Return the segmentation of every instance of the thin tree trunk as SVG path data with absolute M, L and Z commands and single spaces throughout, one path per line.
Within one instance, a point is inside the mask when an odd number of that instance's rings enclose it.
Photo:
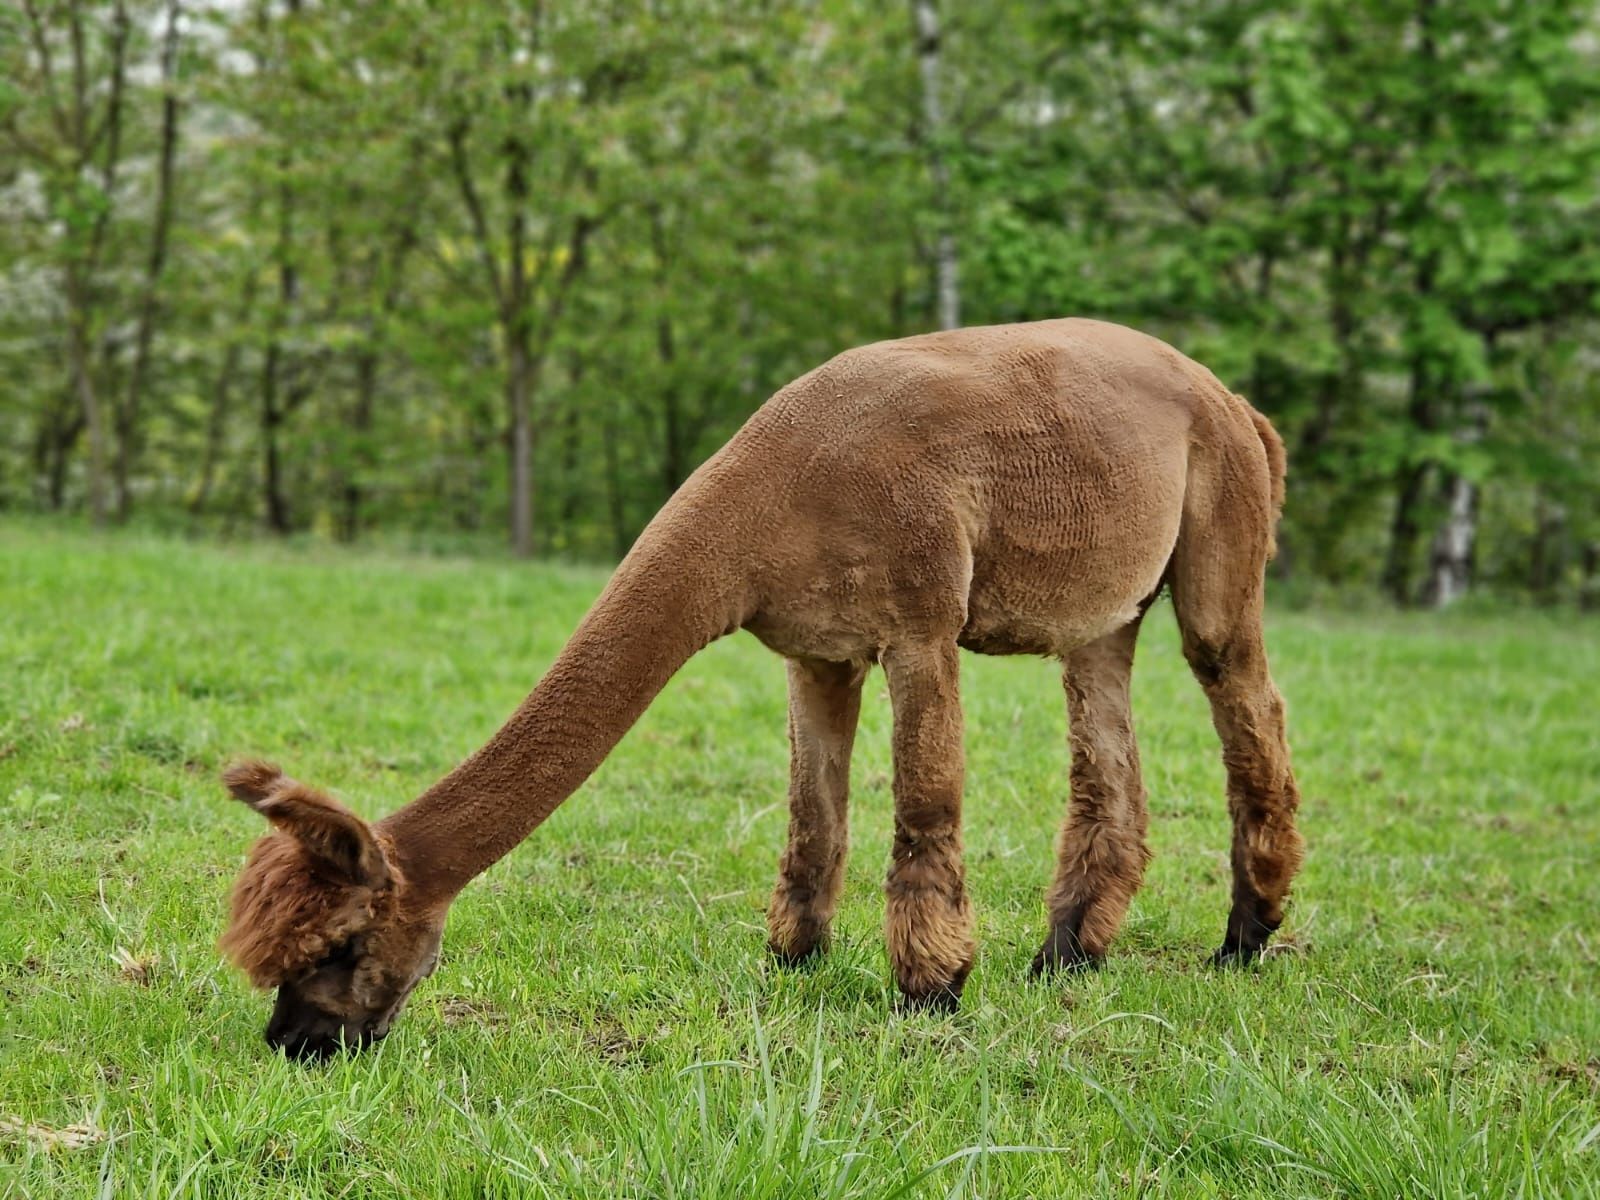
M 472 173 L 467 144 L 471 121 L 463 116 L 450 124 L 447 134 L 454 174 L 470 219 L 478 252 L 496 308 L 506 362 L 505 399 L 508 412 L 509 522 L 513 552 L 525 558 L 534 552 L 533 403 L 542 369 L 573 283 L 586 267 L 586 245 L 602 218 L 580 213 L 568 224 L 564 261 L 559 242 L 562 222 L 551 220 L 535 255 L 535 273 L 529 274 L 527 209 L 531 194 L 528 174 L 534 152 L 525 137 L 514 131 L 503 140 L 506 260 L 503 270 L 486 211 Z M 508 105 L 525 109 L 533 100 L 528 83 L 513 83 L 504 89 Z M 556 194 L 566 197 L 579 174 L 593 175 L 575 155 Z M 559 259 L 559 272 L 550 276 Z
M 507 367 L 506 389 L 510 440 L 510 522 L 513 553 L 519 557 L 530 557 L 534 550 L 533 523 L 533 449 L 532 388 L 535 372 L 532 349 L 532 291 L 528 274 L 527 249 L 527 212 L 531 150 L 525 139 L 513 132 L 504 141 L 508 260 L 501 321 L 506 345 Z M 532 99 L 528 85 L 520 82 L 506 87 L 507 99 L 520 111 L 525 110 Z
M 1412 598 L 1412 574 L 1416 543 L 1420 533 L 1420 507 L 1433 466 L 1430 461 L 1409 466 L 1402 470 L 1390 533 L 1389 546 L 1383 578 L 1384 588 L 1394 602 L 1402 606 L 1410 605 Z
M 88 325 L 90 318 L 84 283 L 74 265 L 68 269 L 68 355 L 72 391 L 80 411 L 89 446 L 88 490 L 90 514 L 94 525 L 104 525 L 108 514 L 106 491 L 106 441 L 102 410 L 92 377 Z
M 188 509 L 191 513 L 197 515 L 204 511 L 209 501 L 216 471 L 221 455 L 227 418 L 231 408 L 232 392 L 243 353 L 243 331 L 250 321 L 257 293 L 257 273 L 247 267 L 237 312 L 229 326 L 230 332 L 223 358 L 212 386 L 212 402 L 207 421 L 207 432 L 199 482 Z
M 163 95 L 157 189 L 149 255 L 140 298 L 134 358 L 123 403 L 117 413 L 116 506 L 118 521 L 126 521 L 131 508 L 130 477 L 138 448 L 139 418 L 157 313 L 157 289 L 165 267 L 173 200 L 173 180 L 178 129 L 178 103 L 176 85 L 181 0 L 169 0 L 161 56 L 161 75 Z
M 941 90 L 942 33 L 936 0 L 912 0 L 912 4 L 921 87 L 920 135 L 934 187 L 933 208 L 936 220 L 933 270 L 937 320 L 941 329 L 953 329 L 960 325 L 959 261 L 953 218 L 950 171 L 945 150 L 945 141 L 948 131 Z
M 356 398 L 349 417 L 354 446 L 351 459 L 340 466 L 339 496 L 341 511 L 337 529 L 341 540 L 354 541 L 361 532 L 367 490 L 363 478 L 373 465 L 372 430 L 377 404 L 377 388 L 389 324 L 400 306 L 407 260 L 417 245 L 420 208 L 425 190 L 421 176 L 426 150 L 424 138 L 415 135 L 409 142 L 407 168 L 401 178 L 407 201 L 389 224 L 386 242 L 374 259 L 375 282 L 381 283 L 381 297 L 376 317 L 366 317 L 363 341 L 356 358 Z
M 189 505 L 190 514 L 199 515 L 207 507 L 221 453 L 224 430 L 231 399 L 232 384 L 238 368 L 242 347 L 236 339 L 228 344 L 213 387 L 213 399 L 207 422 L 207 431 L 199 482 Z
M 629 546 L 622 489 L 618 433 L 614 414 L 608 411 L 604 419 L 603 432 L 608 504 L 614 553 L 619 560 L 627 553 Z
M 563 416 L 562 459 L 562 480 L 563 492 L 560 515 L 562 529 L 569 533 L 577 521 L 580 508 L 581 491 L 576 481 L 579 476 L 582 434 L 577 396 L 585 373 L 586 364 L 582 355 L 575 352 L 567 356 L 567 377 L 572 397 Z
M 1423 589 L 1422 602 L 1427 608 L 1442 609 L 1464 596 L 1471 586 L 1479 501 L 1479 487 L 1462 474 L 1452 473 L 1446 486 L 1447 509 L 1432 546 L 1429 575 Z
M 371 432 L 378 372 L 378 356 L 376 350 L 369 347 L 359 354 L 356 364 L 356 400 L 351 412 L 350 425 L 358 445 L 358 455 L 364 458 L 366 445 Z M 359 472 L 346 466 L 340 492 L 340 516 L 337 527 L 338 540 L 349 543 L 357 540 L 362 526 L 362 511 L 365 495 Z
M 1413 604 L 1413 571 L 1421 525 L 1421 511 L 1428 481 L 1437 465 L 1427 458 L 1402 464 L 1397 472 L 1397 496 L 1383 578 L 1384 586 L 1395 603 L 1404 606 Z M 1415 349 L 1411 362 L 1408 413 L 1412 432 L 1433 432 L 1439 427 L 1434 393 L 1441 383 L 1425 349 Z M 1418 55 L 1430 69 L 1438 62 L 1433 27 L 1436 0 L 1418 0 Z M 1427 249 L 1416 262 L 1414 270 L 1414 299 L 1425 302 L 1433 296 L 1438 258 L 1437 250 Z M 1419 146 L 1432 144 L 1438 113 L 1426 104 L 1420 111 L 1416 134 Z M 1422 218 L 1430 208 L 1426 191 L 1414 198 L 1407 215 L 1408 222 Z
M 662 379 L 661 406 L 663 450 L 662 459 L 663 496 L 671 496 L 686 478 L 683 439 L 683 420 L 677 372 L 677 356 L 675 330 L 668 306 L 669 257 L 665 226 L 659 205 L 651 205 L 649 212 L 651 242 L 654 261 L 656 316 L 655 322 L 656 344 Z
M 510 521 L 513 553 L 520 557 L 530 557 L 533 552 L 533 481 L 532 474 L 533 434 L 531 414 L 531 367 L 526 313 L 514 316 L 508 329 L 506 398 L 510 419 Z
M 275 255 L 278 266 L 278 310 L 272 322 L 272 332 L 263 357 L 260 416 L 262 445 L 262 496 L 268 530 L 283 536 L 292 530 L 291 508 L 284 489 L 280 432 L 291 410 L 305 397 L 305 383 L 285 389 L 282 381 L 289 371 L 283 343 L 283 329 L 293 323 L 299 297 L 299 277 L 294 255 L 296 199 L 289 180 L 292 158 L 288 136 L 284 132 L 278 159 L 278 227 Z M 293 21 L 302 12 L 302 0 L 287 0 L 286 17 Z
M 84 419 L 82 409 L 75 395 L 68 394 L 53 404 L 45 427 L 40 434 L 38 460 L 41 472 L 45 480 L 46 501 L 50 511 L 59 512 L 64 508 L 67 470 L 72 451 L 84 429 Z
M 129 22 L 123 0 L 118 0 L 113 11 L 109 92 L 102 126 L 96 131 L 90 115 L 90 85 L 81 9 L 71 6 L 72 102 L 71 127 L 78 166 L 74 187 L 86 171 L 103 137 L 105 150 L 100 172 L 101 203 L 90 226 L 86 245 L 70 257 L 65 274 L 69 330 L 69 370 L 73 394 L 79 407 L 89 444 L 89 504 L 93 524 L 104 525 L 109 513 L 106 483 L 107 443 L 103 408 L 93 376 L 91 333 L 95 300 L 92 293 L 114 200 L 117 174 L 120 164 L 120 139 Z
M 1439 609 L 1449 606 L 1466 594 L 1473 582 L 1480 496 L 1479 485 L 1460 471 L 1450 471 L 1444 489 L 1444 514 L 1431 545 L 1428 576 L 1424 584 L 1421 598 L 1424 606 Z M 1465 422 L 1455 435 L 1457 443 L 1468 445 L 1481 441 L 1487 432 L 1489 417 L 1488 406 L 1480 399 L 1469 403 Z
M 279 443 L 279 431 L 283 422 L 283 414 L 277 403 L 280 346 L 275 339 L 268 347 L 263 360 L 261 395 L 262 476 L 263 498 L 268 530 L 281 535 L 291 532 L 291 519 L 287 501 L 283 492 L 281 454 Z

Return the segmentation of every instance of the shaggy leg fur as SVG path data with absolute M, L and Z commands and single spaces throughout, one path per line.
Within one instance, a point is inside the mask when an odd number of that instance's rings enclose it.
M 864 669 L 845 663 L 790 660 L 788 664 L 791 756 L 789 841 L 781 859 L 779 877 L 768 909 L 769 948 L 784 964 L 798 963 L 825 947 L 843 876 L 848 836 L 847 803 L 850 759 L 858 718 Z
M 1185 640 L 1185 651 L 1210 700 L 1227 772 L 1229 808 L 1234 828 L 1232 844 L 1233 901 L 1222 946 L 1213 955 L 1214 962 L 1247 962 L 1259 954 L 1283 919 L 1283 904 L 1303 856 L 1303 841 L 1294 824 L 1299 797 L 1287 754 L 1284 704 L 1268 673 L 1258 622 L 1223 645 Z
M 883 657 L 894 712 L 895 838 L 887 885 L 887 945 L 897 982 L 908 1006 L 954 1010 L 973 961 L 972 915 L 964 884 L 961 830 L 961 809 L 964 769 L 958 650 L 953 642 L 893 649 Z
M 1283 919 L 1283 905 L 1303 855 L 1303 841 L 1294 823 L 1300 797 L 1290 765 L 1283 701 L 1269 674 L 1262 633 L 1263 571 L 1272 546 L 1267 496 L 1254 497 L 1263 514 L 1250 520 L 1229 509 L 1253 499 L 1243 488 L 1227 492 L 1215 485 L 1198 490 L 1186 505 L 1185 522 L 1171 571 L 1172 594 L 1187 660 L 1210 700 L 1215 728 L 1221 741 L 1233 830 L 1232 850 L 1233 902 L 1223 942 L 1212 958 L 1218 963 L 1247 962 L 1259 954 Z
M 1060 838 L 1057 876 L 1046 897 L 1052 929 L 1031 965 L 1035 975 L 1054 969 L 1099 965 L 1139 886 L 1149 857 L 1145 844 L 1147 813 L 1129 701 L 1130 672 L 1139 623 L 1135 622 L 1070 654 L 1065 664 L 1064 679 L 1069 714 L 1072 755 L 1070 810 Z

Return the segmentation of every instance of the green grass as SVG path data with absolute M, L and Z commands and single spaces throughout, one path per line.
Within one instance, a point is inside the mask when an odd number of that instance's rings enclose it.
M 969 869 L 981 954 L 957 1017 L 895 1016 L 880 930 L 890 819 L 886 697 L 872 677 L 854 771 L 853 859 L 834 950 L 813 970 L 782 972 L 764 954 L 763 909 L 786 825 L 782 664 L 745 635 L 722 641 L 690 663 L 592 781 L 516 852 L 469 888 L 452 911 L 442 964 L 377 1053 L 309 1069 L 275 1058 L 260 1040 L 268 1003 L 219 962 L 214 946 L 228 885 L 261 821 L 223 796 L 215 776 L 230 755 L 264 753 L 373 816 L 407 800 L 487 737 L 537 678 L 604 580 L 602 571 L 108 539 L 13 522 L 0 530 L 0 1196 L 251 1196 L 1600 1196 L 1600 627 L 1521 614 L 1440 619 L 1276 614 L 1269 633 L 1277 678 L 1288 697 L 1310 855 L 1277 952 L 1257 969 L 1223 974 L 1201 967 L 1226 915 L 1228 837 L 1216 743 L 1164 606 L 1146 624 L 1134 696 L 1151 799 L 1154 863 L 1106 970 L 1048 987 L 1027 983 L 1065 787 L 1064 713 L 1052 663 L 967 659 Z M 51 1136 L 81 1124 L 80 1145 Z

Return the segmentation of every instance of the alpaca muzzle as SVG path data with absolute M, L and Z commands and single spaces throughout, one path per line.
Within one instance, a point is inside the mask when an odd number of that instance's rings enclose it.
M 341 1050 L 359 1050 L 380 1040 L 388 1031 L 388 1021 L 377 1023 L 377 1028 L 358 1022 L 346 1021 L 298 998 L 287 988 L 280 987 L 273 1011 L 265 1032 L 266 1042 L 275 1049 L 298 1061 L 324 1061 Z

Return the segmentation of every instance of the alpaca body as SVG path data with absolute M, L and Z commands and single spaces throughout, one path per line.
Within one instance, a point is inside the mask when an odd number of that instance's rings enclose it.
M 1065 321 L 930 335 L 867 347 L 844 354 L 779 394 L 723 452 L 731 460 L 764 460 L 772 443 L 794 467 L 776 488 L 756 609 L 745 626 L 779 654 L 830 660 L 874 660 L 886 645 L 956 626 L 956 641 L 978 653 L 1062 655 L 1131 621 L 1160 583 L 1178 536 L 1196 406 L 1239 404 L 1214 379 L 1154 339 L 1099 322 Z
M 872 663 L 884 667 L 895 712 L 895 843 L 887 888 L 889 958 L 910 1002 L 953 1005 L 974 957 L 961 856 L 962 757 L 958 646 L 985 653 L 1044 654 L 1062 659 L 1073 746 L 1072 803 L 1047 904 L 1052 926 L 1035 968 L 1094 963 L 1104 952 L 1144 871 L 1145 808 L 1126 692 L 1139 619 L 1164 582 L 1171 587 L 1188 657 L 1210 698 L 1227 765 L 1234 825 L 1234 903 L 1220 957 L 1250 958 L 1275 928 L 1300 852 L 1281 703 L 1267 673 L 1260 637 L 1261 585 L 1282 488 L 1282 448 L 1269 424 L 1202 367 L 1151 337 L 1104 322 L 1066 320 L 935 333 L 848 351 L 782 389 L 676 493 L 646 530 L 535 691 L 486 746 L 415 802 L 371 828 L 330 800 L 259 768 L 233 790 L 280 825 L 241 880 L 226 947 L 260 984 L 317 996 L 314 1016 L 284 1016 L 282 1045 L 326 1049 L 330 1037 L 293 1031 L 337 1025 L 347 1039 L 380 1035 L 436 948 L 445 908 L 462 885 L 514 846 L 588 776 L 684 660 L 712 639 L 743 627 L 790 661 L 791 830 L 769 912 L 770 945 L 781 960 L 799 960 L 824 945 L 843 874 L 849 765 L 862 680 Z M 285 941 L 305 942 L 329 952 L 359 941 L 351 973 L 390 980 L 393 1004 L 331 1002 L 325 952 L 295 967 Z M 300 898 L 271 905 L 260 877 L 298 852 L 313 864 L 296 875 Z M 327 911 L 348 912 L 351 887 L 371 890 L 370 914 L 329 921 Z M 339 826 L 334 838 L 304 825 L 311 799 Z

